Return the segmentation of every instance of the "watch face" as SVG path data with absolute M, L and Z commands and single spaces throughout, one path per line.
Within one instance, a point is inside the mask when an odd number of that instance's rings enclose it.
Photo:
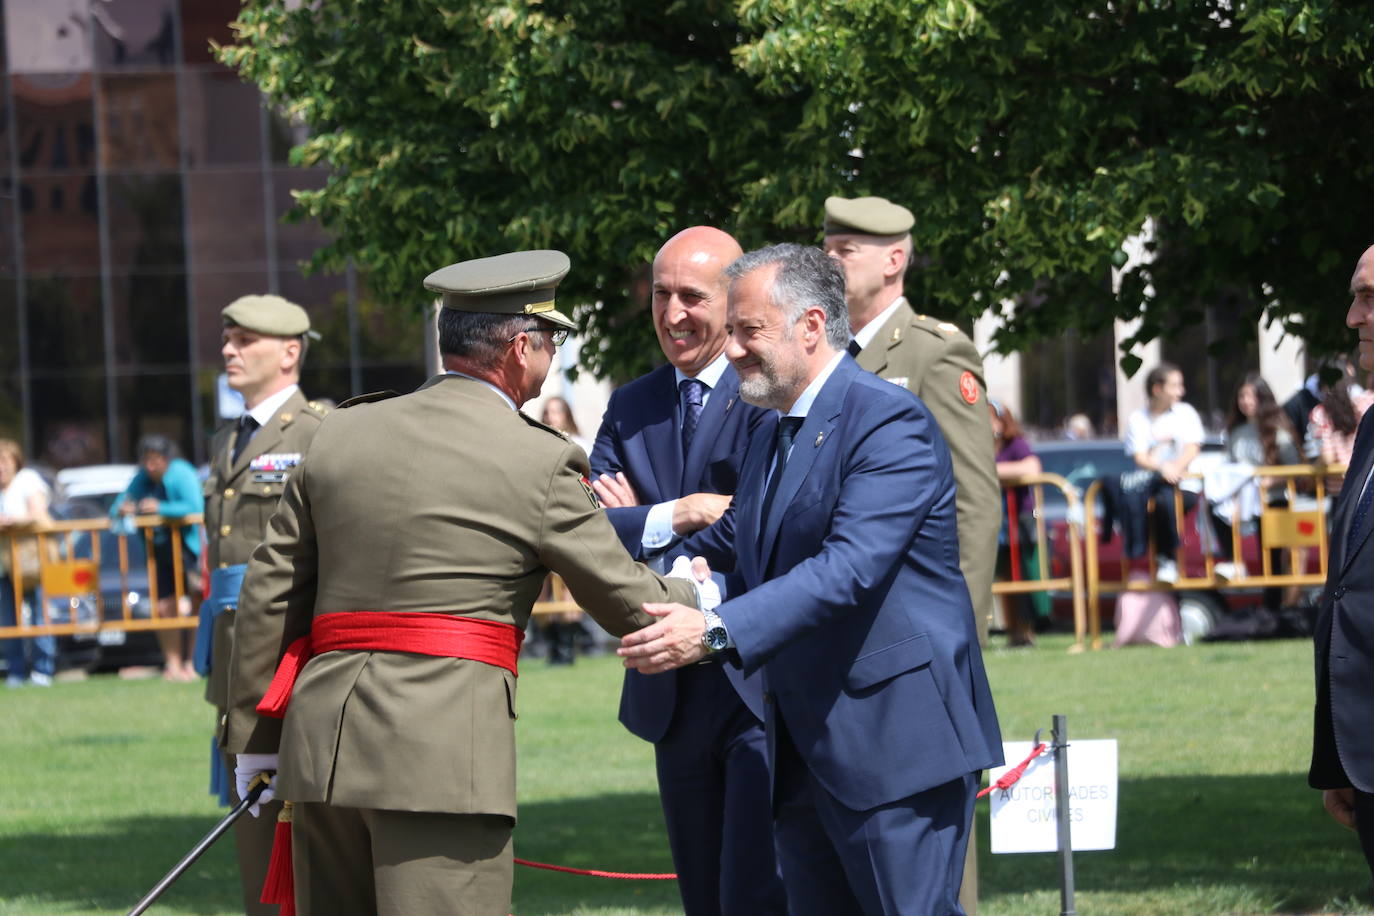
M 719 651 L 726 648 L 728 641 L 727 631 L 724 627 L 716 626 L 709 629 L 704 633 L 703 640 L 707 648 L 713 651 Z

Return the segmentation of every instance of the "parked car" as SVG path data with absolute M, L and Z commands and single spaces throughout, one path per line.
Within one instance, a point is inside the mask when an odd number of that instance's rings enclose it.
M 123 620 L 123 602 L 127 599 L 132 617 L 139 619 L 151 618 L 145 542 L 141 534 L 124 537 L 127 553 L 127 572 L 122 577 L 120 569 L 120 535 L 107 529 L 99 532 L 99 557 L 98 584 L 105 621 Z M 162 666 L 163 659 L 154 631 L 128 631 L 113 626 L 59 638 L 59 663 L 64 667 L 81 667 L 93 670 L 111 670 L 131 666 Z M 57 472 L 52 516 L 62 519 L 105 519 L 114 500 L 127 486 L 138 466 L 122 464 L 70 468 Z M 93 594 L 49 599 L 49 611 L 55 623 L 80 622 L 93 624 L 97 619 L 97 603 Z M 62 552 L 70 558 L 92 558 L 91 533 L 79 532 L 71 537 L 70 550 L 64 543 Z
M 1033 443 L 1044 471 L 1065 477 L 1081 499 L 1095 479 L 1132 470 L 1135 466 L 1120 440 L 1065 440 Z M 1207 634 L 1224 613 L 1261 604 L 1262 588 L 1237 586 L 1221 589 L 1181 589 L 1176 593 L 1188 642 Z M 1046 520 L 1050 552 L 1050 574 L 1057 577 L 1069 575 L 1070 567 L 1066 529 L 1067 503 L 1057 488 L 1046 487 L 1037 514 Z M 1180 569 L 1185 577 L 1205 577 L 1205 560 L 1197 529 L 1197 513 L 1203 504 L 1199 501 L 1199 508 L 1187 514 L 1183 526 L 1184 539 L 1179 551 Z M 1120 535 L 1110 534 L 1108 540 L 1098 540 L 1099 581 L 1119 586 L 1122 580 Z M 1205 443 L 1202 453 L 1191 467 L 1197 472 L 1224 458 L 1224 446 L 1215 440 Z M 1242 537 L 1242 559 L 1249 570 L 1263 569 L 1256 535 Z M 1055 618 L 1072 618 L 1071 595 L 1058 592 L 1052 594 Z M 1104 622 L 1113 620 L 1116 591 L 1100 595 L 1099 611 Z M 1129 562 L 1126 573 L 1149 570 L 1145 557 Z M 1313 558 L 1308 571 L 1316 572 L 1316 562 Z M 1096 508 L 1099 521 L 1102 508 L 1099 502 Z

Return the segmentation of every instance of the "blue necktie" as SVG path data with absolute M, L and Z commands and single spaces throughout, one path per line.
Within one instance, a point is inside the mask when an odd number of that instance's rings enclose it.
M 684 406 L 682 429 L 682 450 L 684 457 L 688 454 L 692 440 L 698 425 L 703 408 L 703 395 L 706 387 L 704 383 L 696 379 L 685 379 L 680 382 L 679 387 Z
M 779 422 L 777 430 L 776 454 L 776 466 L 767 484 L 764 499 L 762 504 L 761 521 L 766 521 L 773 499 L 784 471 L 795 436 L 804 421 L 804 417 L 782 417 Z
M 1364 523 L 1369 513 L 1371 505 L 1374 501 L 1374 481 L 1367 481 L 1356 507 L 1348 532 L 1345 554 L 1346 559 L 1358 547 L 1362 538 Z

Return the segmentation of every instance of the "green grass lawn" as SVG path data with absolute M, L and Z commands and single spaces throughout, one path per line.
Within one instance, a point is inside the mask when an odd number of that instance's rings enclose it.
M 1354 835 L 1332 823 L 1305 782 L 1312 697 L 1311 645 L 1298 641 L 1065 654 L 1066 638 L 1047 638 L 1035 650 L 990 650 L 987 660 L 1006 738 L 1026 741 L 1056 713 L 1068 715 L 1071 738 L 1117 738 L 1122 773 L 1116 850 L 1076 855 L 1077 911 L 1082 914 L 1371 913 L 1370 880 Z M 101 677 L 42 690 L 0 691 L 5 740 L 0 776 L 0 914 L 118 913 L 126 911 L 221 815 L 205 791 L 211 714 L 197 686 Z M 557 669 L 530 660 L 520 678 L 520 820 L 515 836 L 517 856 L 556 864 L 636 872 L 672 871 L 655 792 L 651 747 L 626 734 L 614 720 L 621 674 L 616 660 L 600 658 Z M 513 911 L 518 915 L 666 916 L 678 910 L 673 882 L 613 881 L 517 868 Z M 1055 855 L 988 855 L 987 801 L 979 802 L 983 915 L 1058 914 L 1060 910 Z M 228 842 L 205 855 L 153 910 L 158 913 L 227 914 L 236 912 L 237 881 Z

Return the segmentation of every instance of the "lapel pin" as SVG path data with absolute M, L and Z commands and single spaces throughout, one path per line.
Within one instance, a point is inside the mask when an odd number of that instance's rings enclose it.
M 818 432 L 817 436 L 814 443 L 814 447 L 818 447 L 822 444 L 824 437 L 824 432 Z
M 724 409 L 727 413 L 729 411 L 735 402 L 735 397 L 732 396 L 727 402 Z

